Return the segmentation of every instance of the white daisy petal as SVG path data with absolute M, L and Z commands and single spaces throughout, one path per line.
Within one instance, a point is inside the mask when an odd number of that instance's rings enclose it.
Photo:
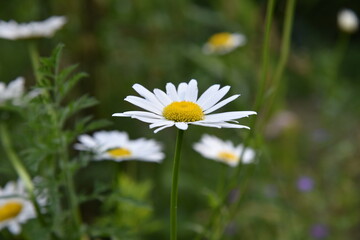
M 169 125 L 166 125 L 162 127 L 158 128 L 153 132 L 156 133 L 166 128 L 174 126 L 174 125 L 173 121 L 172 123 L 169 123 Z
M 172 101 L 166 93 L 159 89 L 154 89 L 154 93 L 155 95 L 161 103 L 165 106 L 169 105 Z
M 179 97 L 177 93 L 177 91 L 175 87 L 172 83 L 167 83 L 166 86 L 166 92 L 169 97 L 174 101 L 180 101 Z
M 188 124 L 183 122 L 176 122 L 175 125 L 176 127 L 182 130 L 187 130 L 188 126 Z
M 184 99 L 185 101 L 196 102 L 198 94 L 197 80 L 193 79 L 189 82 L 188 88 L 185 95 L 185 99 Z
M 220 87 L 220 85 L 216 84 L 214 85 L 213 85 L 204 92 L 197 101 L 197 105 L 198 104 L 202 107 L 205 102 L 214 95 L 214 93 L 218 91 Z
M 188 87 L 188 84 L 184 82 L 183 82 L 179 84 L 177 92 L 178 92 L 179 99 L 180 101 L 184 101 L 185 99 L 185 95 L 187 91 Z
M 206 114 L 210 113 L 217 110 L 218 109 L 224 106 L 230 102 L 234 100 L 240 96 L 240 94 L 236 95 L 234 95 L 224 100 L 223 100 L 212 107 L 203 112 Z
M 205 111 L 215 105 L 219 100 L 223 98 L 230 89 L 230 86 L 225 86 L 215 93 L 214 94 L 211 98 L 207 98 L 209 99 L 202 105 L 203 110 Z
M 240 128 L 250 129 L 248 126 L 236 124 L 226 123 L 218 123 L 219 126 L 225 128 L 235 128 L 242 129 Z
M 163 117 L 151 112 L 139 111 L 127 111 L 122 114 L 125 114 L 127 116 L 131 116 L 133 115 L 145 117 L 160 119 L 163 119 Z
M 173 124 L 173 123 L 172 121 L 164 120 L 162 121 L 157 121 L 157 122 L 150 125 L 149 127 L 150 129 L 166 125 Z
M 129 117 L 129 115 L 122 113 L 115 113 L 111 115 L 114 117 Z
M 164 108 L 163 107 L 162 103 L 158 100 L 154 94 L 144 87 L 142 85 L 138 84 L 134 84 L 133 87 L 133 89 L 146 99 L 153 103 L 160 111 Z
M 220 126 L 215 123 L 215 124 L 200 122 L 190 122 L 192 123 L 188 123 L 194 125 L 203 126 L 210 127 L 221 128 L 221 126 Z
M 159 120 L 159 119 L 144 117 L 133 115 L 132 114 L 131 118 L 137 119 L 144 122 L 151 123 L 157 123 L 155 122 L 161 121 L 161 119 Z
M 228 121 L 236 119 L 239 119 L 245 117 L 249 117 L 247 116 L 256 114 L 256 112 L 250 111 L 235 111 L 231 112 L 219 113 L 207 115 L 204 121 L 209 122 L 213 122 Z
M 127 96 L 125 99 L 125 101 L 127 101 L 135 105 L 144 109 L 155 113 L 160 114 L 162 113 L 154 104 L 145 99 L 139 98 L 141 97 L 131 96 Z

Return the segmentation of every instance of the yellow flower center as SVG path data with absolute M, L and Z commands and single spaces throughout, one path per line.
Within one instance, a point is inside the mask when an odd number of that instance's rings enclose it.
M 234 153 L 228 152 L 221 152 L 216 156 L 220 159 L 226 162 L 231 163 L 236 162 L 238 161 L 238 157 L 233 154 Z
M 110 156 L 115 157 L 126 157 L 131 156 L 132 152 L 127 149 L 123 148 L 116 148 L 112 149 L 107 151 L 107 152 Z
M 230 33 L 225 32 L 221 33 L 218 33 L 213 35 L 209 40 L 208 43 L 214 47 L 217 47 L 228 46 L 232 44 L 232 34 Z
M 166 119 L 171 120 L 177 122 L 193 122 L 198 121 L 203 119 L 204 115 L 204 114 L 201 108 L 198 104 L 192 102 L 186 101 L 182 101 L 180 102 L 174 102 L 170 104 L 163 109 L 163 115 Z
M 9 202 L 4 204 L 1 206 L 0 207 L 0 222 L 8 220 L 16 217 L 21 211 L 23 207 L 23 206 L 21 203 L 13 201 L 14 202 Z

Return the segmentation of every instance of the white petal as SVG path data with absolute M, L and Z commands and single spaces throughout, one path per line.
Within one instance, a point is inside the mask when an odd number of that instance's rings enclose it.
M 176 127 L 182 130 L 187 130 L 188 128 L 188 124 L 183 122 L 176 122 L 175 125 Z
M 170 105 L 172 101 L 166 93 L 159 89 L 155 89 L 153 90 L 155 95 L 161 103 L 165 106 Z
M 114 117 L 130 117 L 130 115 L 127 115 L 123 113 L 115 113 L 111 115 Z
M 177 92 L 178 92 L 178 94 L 180 101 L 186 100 L 185 99 L 185 95 L 188 89 L 188 84 L 184 82 L 183 82 L 179 84 Z
M 200 97 L 197 101 L 197 105 L 198 103 L 201 107 L 209 98 L 211 98 L 215 92 L 217 92 L 220 87 L 220 85 L 218 84 L 214 84 L 216 85 L 213 85 L 206 90 Z
M 222 127 L 215 124 L 217 123 L 213 123 L 199 122 L 189 122 L 189 124 L 202 126 L 211 127 L 221 128 Z
M 242 129 L 240 128 L 250 129 L 248 126 L 236 124 L 226 123 L 218 123 L 219 126 L 225 128 L 233 128 Z
M 156 113 L 160 115 L 162 114 L 162 110 L 160 110 L 151 102 L 145 99 L 139 97 L 133 96 L 127 96 L 125 99 L 125 101 L 127 101 L 137 106 L 149 111 Z
M 13 234 L 16 235 L 18 235 L 20 233 L 21 229 L 21 228 L 20 224 L 15 221 L 12 221 L 8 226 L 9 231 Z
M 234 112 L 229 112 L 219 113 L 215 114 L 205 115 L 205 119 L 199 122 L 219 122 L 228 121 L 236 119 L 238 119 L 249 116 L 250 115 L 256 114 L 256 112 L 250 111 L 232 111 Z
M 136 119 L 137 119 L 144 122 L 149 123 L 155 123 L 159 121 L 159 119 L 150 118 L 146 117 L 142 117 L 133 115 L 133 116 L 130 117 Z
M 172 121 L 164 120 L 160 121 L 154 123 L 149 126 L 150 129 L 166 125 L 174 123 Z
M 175 124 L 172 122 L 171 124 L 163 126 L 163 127 L 158 128 L 153 132 L 156 133 L 166 128 L 171 127 Z
M 198 94 L 197 80 L 193 79 L 189 82 L 188 87 L 188 88 L 185 94 L 185 101 L 196 102 Z
M 223 106 L 239 97 L 241 95 L 234 95 L 218 103 L 212 107 L 206 110 L 204 113 L 207 114 L 212 112 L 215 111 Z
M 138 84 L 134 84 L 132 88 L 142 96 L 151 102 L 160 110 L 162 110 L 164 106 L 163 105 L 156 97 L 154 94 L 144 87 L 142 85 Z
M 159 119 L 163 119 L 163 117 L 158 115 L 154 113 L 142 111 L 127 111 L 123 113 L 124 115 L 129 116 L 134 116 L 145 117 Z M 114 113 L 113 116 L 115 115 Z
M 224 97 L 229 90 L 230 88 L 230 86 L 225 86 L 215 93 L 209 98 L 208 98 L 206 102 L 204 102 L 201 106 L 204 111 L 205 111 L 215 105 L 218 101 Z
M 180 101 L 180 100 L 175 87 L 172 83 L 167 83 L 166 86 L 166 92 L 169 97 L 174 101 Z

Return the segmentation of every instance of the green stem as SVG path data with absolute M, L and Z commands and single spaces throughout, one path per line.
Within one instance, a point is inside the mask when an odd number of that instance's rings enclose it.
M 174 159 L 173 167 L 172 182 L 171 194 L 170 211 L 170 240 L 176 240 L 177 238 L 177 209 L 178 187 L 178 181 L 179 165 L 180 159 L 181 149 L 183 138 L 184 131 L 179 129 L 177 133 L 175 152 Z
M 62 171 L 64 172 L 67 189 L 69 202 L 73 220 L 75 225 L 75 229 L 76 229 L 80 230 L 81 222 L 80 212 L 78 206 L 78 202 L 75 189 L 72 172 L 70 170 L 68 154 L 67 146 L 65 138 L 65 136 L 61 136 L 61 133 L 59 132 L 58 135 L 61 140 L 61 146 L 59 154 L 60 159 L 62 159 Z M 61 128 L 62 127 L 58 127 L 58 128 L 60 132 Z
M 286 10 L 284 24 L 284 28 L 282 38 L 282 44 L 281 48 L 280 59 L 276 69 L 272 86 L 273 91 L 270 100 L 268 104 L 268 111 L 273 107 L 273 104 L 278 93 L 279 84 L 281 79 L 288 59 L 290 48 L 291 36 L 293 19 L 296 2 L 296 0 L 287 0 Z M 256 134 L 253 128 L 252 131 L 255 135 L 254 141 L 255 139 L 256 146 L 261 146 L 262 141 L 262 137 L 259 133 L 262 129 L 257 129 Z M 230 181 L 230 186 L 233 186 L 237 179 L 240 173 L 241 165 L 241 161 L 235 173 L 231 183 Z M 232 216 L 230 219 L 234 217 L 240 206 L 241 199 L 239 199 L 234 208 L 230 211 Z M 245 142 L 245 146 L 248 146 L 248 142 L 252 138 L 252 134 L 250 133 L 247 138 Z M 249 183 L 250 182 L 246 180 L 245 187 L 245 191 Z M 241 155 L 241 157 L 244 153 L 245 147 Z M 241 195 L 244 196 L 244 190 Z
M 3 143 L 4 149 L 12 165 L 23 182 L 31 200 L 35 208 L 35 210 L 40 221 L 44 226 L 46 225 L 45 221 L 42 216 L 39 204 L 38 203 L 34 194 L 34 186 L 30 176 L 26 169 L 14 151 L 12 147 L 11 140 L 8 132 L 5 123 L 0 123 L 0 135 L 2 143 Z
M 39 70 L 40 69 L 39 56 L 37 48 L 34 42 L 30 41 L 28 46 L 29 52 L 29 53 L 31 60 L 33 70 L 36 81 L 40 86 L 41 84 L 40 85 L 41 78 L 41 74 Z
M 278 96 L 279 88 L 280 84 L 284 71 L 288 58 L 290 50 L 291 36 L 293 23 L 293 19 L 296 2 L 296 0 L 288 0 L 287 2 L 285 16 L 283 32 L 282 37 L 282 43 L 280 53 L 280 58 L 274 74 L 273 83 L 271 89 L 271 96 L 268 102 L 268 115 L 270 114 L 277 96 Z M 266 115 L 265 118 L 267 117 Z
M 275 0 L 269 0 L 268 2 L 266 15 L 265 26 L 265 32 L 262 51 L 262 61 L 259 91 L 256 97 L 255 104 L 255 111 L 259 110 L 263 100 L 263 97 L 265 89 L 268 72 L 269 58 L 270 35 L 273 16 L 274 10 Z

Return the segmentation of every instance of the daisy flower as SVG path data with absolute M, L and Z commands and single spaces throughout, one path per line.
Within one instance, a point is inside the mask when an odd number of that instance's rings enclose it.
M 25 89 L 24 85 L 25 81 L 23 77 L 19 77 L 14 80 L 10 82 L 7 86 L 2 82 L 0 82 L 0 106 L 6 103 L 6 102 L 10 102 L 13 105 L 19 106 L 24 104 L 25 102 L 30 100 L 40 94 L 39 90 L 34 90 L 25 95 L 25 93 L 24 95 Z
M 2 21 L 0 19 L 0 38 L 8 39 L 11 40 L 24 39 L 42 37 L 52 37 L 56 31 L 60 29 L 66 22 L 66 18 L 63 16 L 53 16 L 45 20 L 38 22 L 22 23 L 18 23 L 12 20 L 8 22 Z
M 353 11 L 349 9 L 342 9 L 338 14 L 338 25 L 341 30 L 348 33 L 353 33 L 358 30 L 359 21 L 358 23 L 358 18 L 354 11 Z
M 90 151 L 96 154 L 95 158 L 96 160 L 107 159 L 111 159 L 116 161 L 133 160 L 138 160 L 152 162 L 161 162 L 165 155 L 161 152 L 162 148 L 160 144 L 154 140 L 150 140 L 142 138 L 134 140 L 130 140 L 127 133 L 118 131 L 100 131 L 95 133 L 91 136 L 86 134 L 78 136 L 79 143 L 75 144 L 75 149 L 83 151 Z
M 223 32 L 212 35 L 203 47 L 203 52 L 206 54 L 224 54 L 228 53 L 232 51 L 238 47 L 245 45 L 246 41 L 246 37 L 242 34 L 236 33 Z
M 155 89 L 151 92 L 141 85 L 137 84 L 133 85 L 134 90 L 143 97 L 131 96 L 127 96 L 125 100 L 147 111 L 129 111 L 122 113 L 116 113 L 111 116 L 120 117 L 129 117 L 137 119 L 150 124 L 150 128 L 156 128 L 155 133 L 169 127 L 175 126 L 179 129 L 186 130 L 189 124 L 211 127 L 222 128 L 250 128 L 240 124 L 234 119 L 238 119 L 252 115 L 257 113 L 253 111 L 236 111 L 210 114 L 240 96 L 241 95 L 235 95 L 220 101 L 226 94 L 229 90 L 230 86 L 221 87 L 217 84 L 210 87 L 198 98 L 198 92 L 197 81 L 193 79 L 189 83 L 181 82 L 177 88 L 171 83 L 167 83 L 166 88 L 166 94 L 163 90 Z
M 204 157 L 227 164 L 232 167 L 237 166 L 240 161 L 240 157 L 243 151 L 244 151 L 243 155 L 241 161 L 245 164 L 253 162 L 255 156 L 255 152 L 251 148 L 247 148 L 244 150 L 244 145 L 240 144 L 236 146 L 230 141 L 224 141 L 214 136 L 204 134 L 199 142 L 194 144 L 193 148 L 198 152 Z
M 35 209 L 34 208 L 32 202 L 28 199 L 28 195 L 25 190 L 24 186 L 20 180 L 16 182 L 8 182 L 2 190 L 0 187 L 0 232 L 3 228 L 7 228 L 11 233 L 15 235 L 19 234 L 21 231 L 21 224 L 25 223 L 28 220 L 36 217 Z

